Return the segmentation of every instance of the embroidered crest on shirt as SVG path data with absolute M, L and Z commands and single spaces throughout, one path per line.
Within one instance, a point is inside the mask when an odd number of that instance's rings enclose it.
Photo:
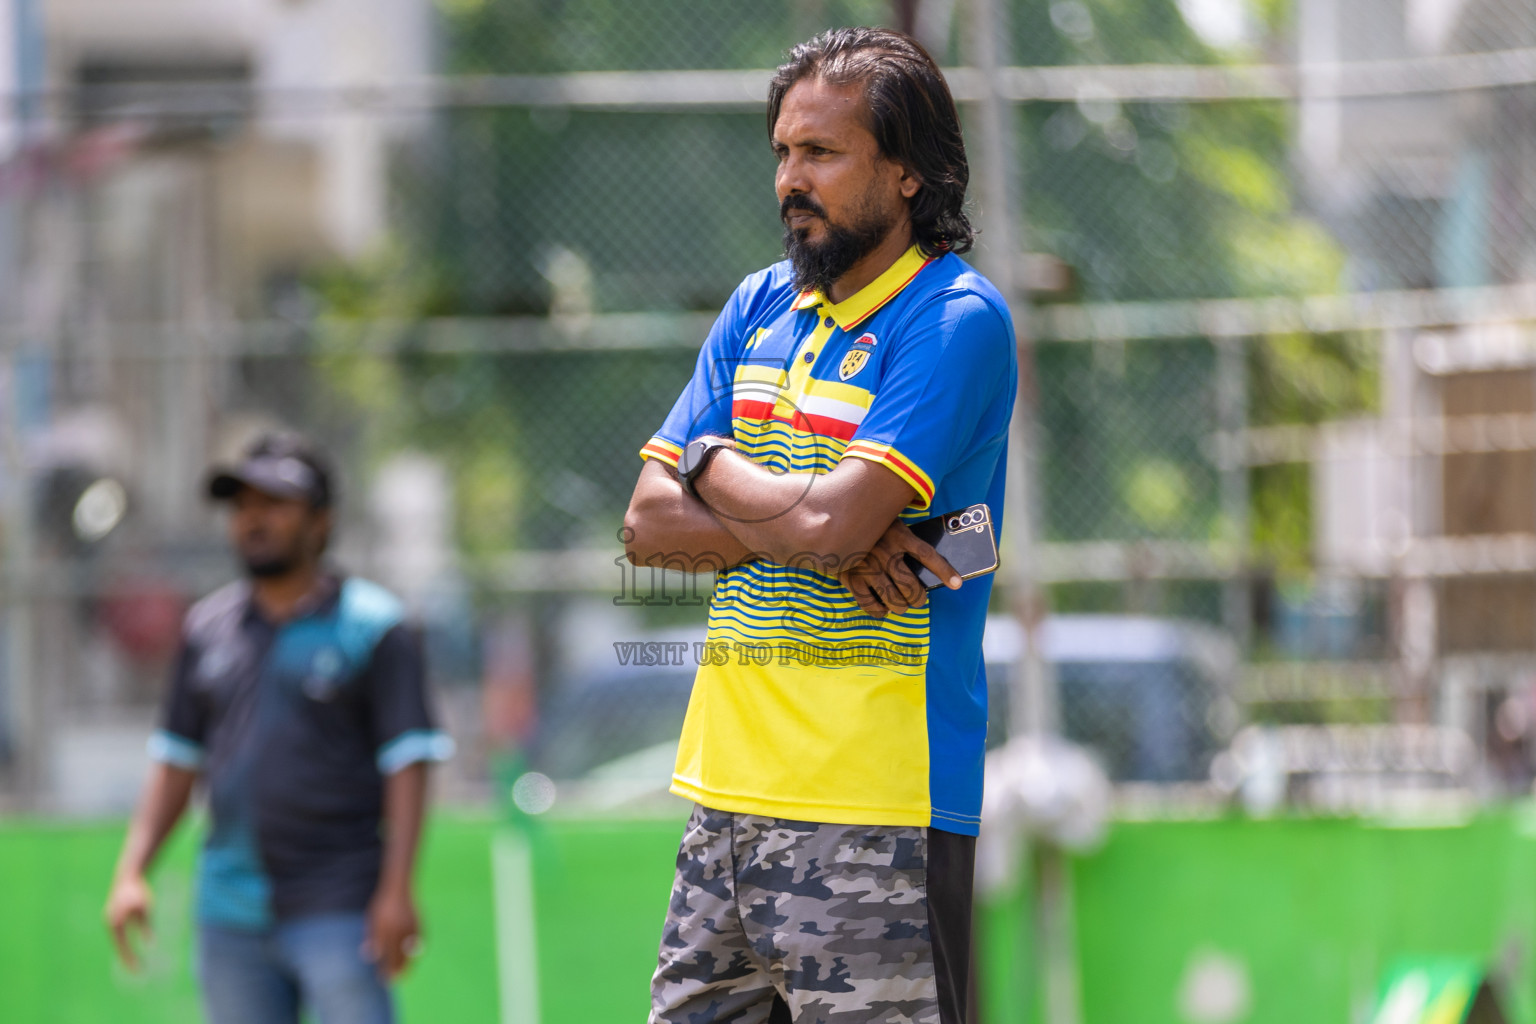
M 872 333 L 866 333 L 855 341 L 844 356 L 839 367 L 839 380 L 846 382 L 861 371 L 866 365 L 877 342 L 876 336 Z
M 332 647 L 322 647 L 313 657 L 310 663 L 309 672 L 302 684 L 303 692 L 313 700 L 326 701 L 331 699 L 344 681 L 342 671 L 345 666 L 345 661 L 340 651 Z

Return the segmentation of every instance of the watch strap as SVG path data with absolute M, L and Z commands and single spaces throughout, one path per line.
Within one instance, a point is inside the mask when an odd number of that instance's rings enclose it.
M 679 479 L 685 491 L 695 498 L 699 497 L 693 483 L 708 464 L 718 449 L 730 447 L 730 442 L 720 437 L 703 437 L 690 442 L 685 448 L 684 455 L 680 462 L 680 470 Z

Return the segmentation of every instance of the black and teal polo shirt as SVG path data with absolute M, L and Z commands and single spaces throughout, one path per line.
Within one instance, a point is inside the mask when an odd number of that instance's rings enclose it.
M 149 741 L 151 758 L 201 773 L 208 792 L 211 826 L 199 864 L 197 902 L 199 920 L 226 927 L 260 931 L 276 920 L 311 914 L 364 910 L 376 887 L 382 858 L 381 820 L 385 777 L 415 762 L 447 759 L 453 742 L 435 726 L 429 704 L 422 645 L 399 600 L 378 585 L 356 578 L 329 577 L 295 618 L 280 624 L 267 621 L 255 604 L 248 582 L 234 583 L 203 599 L 189 611 L 161 726 Z

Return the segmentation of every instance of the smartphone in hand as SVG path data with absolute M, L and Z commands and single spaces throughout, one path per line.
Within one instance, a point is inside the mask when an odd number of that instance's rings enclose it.
M 907 525 L 914 534 L 932 546 L 952 565 L 963 580 L 995 571 L 998 566 L 998 553 L 990 509 L 984 502 Z M 910 555 L 905 555 L 906 564 L 928 590 L 945 585 L 936 575 Z

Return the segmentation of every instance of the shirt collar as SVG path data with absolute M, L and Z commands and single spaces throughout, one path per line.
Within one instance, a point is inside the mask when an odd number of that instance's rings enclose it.
M 865 320 L 903 290 L 931 260 L 922 254 L 914 244 L 872 282 L 840 303 L 831 304 L 821 289 L 807 289 L 797 296 L 790 309 L 797 311 L 814 306 L 823 306 L 840 328 L 846 332 Z
M 245 582 L 245 618 L 247 622 L 260 622 L 275 626 L 281 626 L 300 619 L 328 613 L 339 600 L 342 580 L 340 576 L 331 572 L 324 572 L 313 589 L 300 600 L 291 617 L 283 622 L 270 622 L 261 610 L 254 598 L 254 590 L 249 581 Z

